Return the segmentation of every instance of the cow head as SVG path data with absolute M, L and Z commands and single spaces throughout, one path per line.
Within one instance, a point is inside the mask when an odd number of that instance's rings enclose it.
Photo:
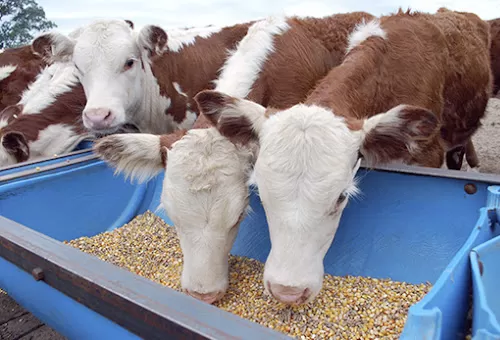
M 162 204 L 175 225 L 183 254 L 184 262 L 181 280 L 182 288 L 189 294 L 206 302 L 211 303 L 221 298 L 227 290 L 229 281 L 228 264 L 229 254 L 234 242 L 241 222 L 245 216 L 249 202 L 249 191 L 247 183 L 253 156 L 252 150 L 240 147 L 231 143 L 214 128 L 191 130 L 167 152 L 167 161 L 162 196 Z
M 217 118 L 217 128 L 226 138 L 249 142 L 258 141 L 259 150 L 254 168 L 255 179 L 268 221 L 272 248 L 265 264 L 264 283 L 266 291 L 279 301 L 290 304 L 307 303 L 316 297 L 322 286 L 324 271 L 323 261 L 336 233 L 342 213 L 350 198 L 358 192 L 355 175 L 360 165 L 360 154 L 374 164 L 392 159 L 398 160 L 406 158 L 438 132 L 438 120 L 432 112 L 413 106 L 401 105 L 365 120 L 347 120 L 322 107 L 299 104 L 285 110 L 270 110 L 247 100 L 233 98 L 215 91 L 204 91 L 205 104 Z
M 249 201 L 249 191 L 247 182 L 255 151 L 250 145 L 243 146 L 233 143 L 219 133 L 217 129 L 213 127 L 205 129 L 193 129 L 186 132 L 180 131 L 172 134 L 159 136 L 148 134 L 117 134 L 105 137 L 95 143 L 94 149 L 100 158 L 128 177 L 142 181 L 149 179 L 165 169 L 161 203 L 175 226 L 183 254 L 183 268 L 180 285 L 187 294 L 211 304 L 224 295 L 229 285 L 229 253 L 236 237 L 241 220 L 245 217 Z
M 155 55 L 161 54 L 166 45 L 167 35 L 164 30 L 159 27 L 150 25 L 144 26 L 139 32 L 133 31 L 133 24 L 127 20 L 99 20 L 76 31 L 73 35 L 68 37 L 56 32 L 45 33 L 37 37 L 32 44 L 33 50 L 44 57 L 54 60 L 69 59 L 73 61 L 78 72 L 79 79 L 84 88 L 87 100 L 82 116 L 85 127 L 93 132 L 104 134 L 114 132 L 121 126 L 127 123 L 135 123 L 132 115 L 138 110 L 145 95 L 146 77 L 152 75 L 150 67 L 150 58 Z

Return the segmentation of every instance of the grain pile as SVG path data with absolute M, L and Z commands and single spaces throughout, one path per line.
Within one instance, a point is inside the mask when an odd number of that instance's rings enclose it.
M 225 297 L 214 305 L 222 309 L 263 325 L 300 339 L 373 339 L 377 338 L 397 339 L 403 328 L 409 307 L 420 300 L 431 288 L 429 284 L 413 285 L 385 280 L 357 277 L 340 277 L 326 275 L 322 291 L 315 301 L 307 306 L 295 307 L 287 307 L 275 301 L 264 293 L 262 281 L 263 264 L 252 259 L 230 256 L 230 287 Z M 76 248 L 174 289 L 180 290 L 180 276 L 182 268 L 182 255 L 175 231 L 154 214 L 148 212 L 137 217 L 129 223 L 113 231 L 97 235 L 91 238 L 83 237 L 66 243 Z

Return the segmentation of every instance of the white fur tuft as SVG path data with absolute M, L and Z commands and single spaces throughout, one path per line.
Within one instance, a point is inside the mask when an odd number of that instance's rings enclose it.
M 367 24 L 364 19 L 359 23 L 349 37 L 349 43 L 346 51 L 349 52 L 355 47 L 359 45 L 368 38 L 372 36 L 377 36 L 381 37 L 386 40 L 387 34 L 382 28 L 378 19 L 370 20 Z

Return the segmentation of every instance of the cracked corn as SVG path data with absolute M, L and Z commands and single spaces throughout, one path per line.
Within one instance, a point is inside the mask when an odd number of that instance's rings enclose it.
M 397 339 L 403 329 L 409 307 L 420 300 L 432 287 L 428 284 L 415 285 L 387 280 L 348 276 L 340 277 L 326 275 L 322 291 L 314 301 L 307 306 L 286 307 L 266 295 L 262 283 L 263 264 L 252 259 L 230 256 L 230 286 L 224 298 L 214 304 L 222 309 L 299 339 Z M 150 212 L 138 216 L 129 223 L 113 231 L 97 235 L 91 238 L 83 237 L 65 243 L 140 275 L 180 291 L 180 278 L 182 267 L 182 254 L 174 229 L 168 226 L 158 217 Z

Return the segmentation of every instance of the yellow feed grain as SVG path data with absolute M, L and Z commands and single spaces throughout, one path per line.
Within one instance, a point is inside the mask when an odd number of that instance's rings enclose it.
M 322 291 L 314 301 L 306 306 L 289 307 L 276 302 L 264 292 L 262 278 L 264 265 L 256 260 L 243 257 L 230 256 L 230 286 L 224 298 L 214 304 L 222 309 L 299 339 L 398 339 L 405 323 L 409 307 L 420 300 L 431 288 L 430 284 L 415 285 L 383 279 L 350 276 L 340 277 L 325 275 Z M 180 290 L 180 276 L 182 268 L 182 255 L 175 229 L 165 224 L 163 220 L 150 212 L 138 216 L 129 223 L 111 232 L 102 233 L 91 238 L 83 237 L 65 243 L 130 271 L 177 290 Z

